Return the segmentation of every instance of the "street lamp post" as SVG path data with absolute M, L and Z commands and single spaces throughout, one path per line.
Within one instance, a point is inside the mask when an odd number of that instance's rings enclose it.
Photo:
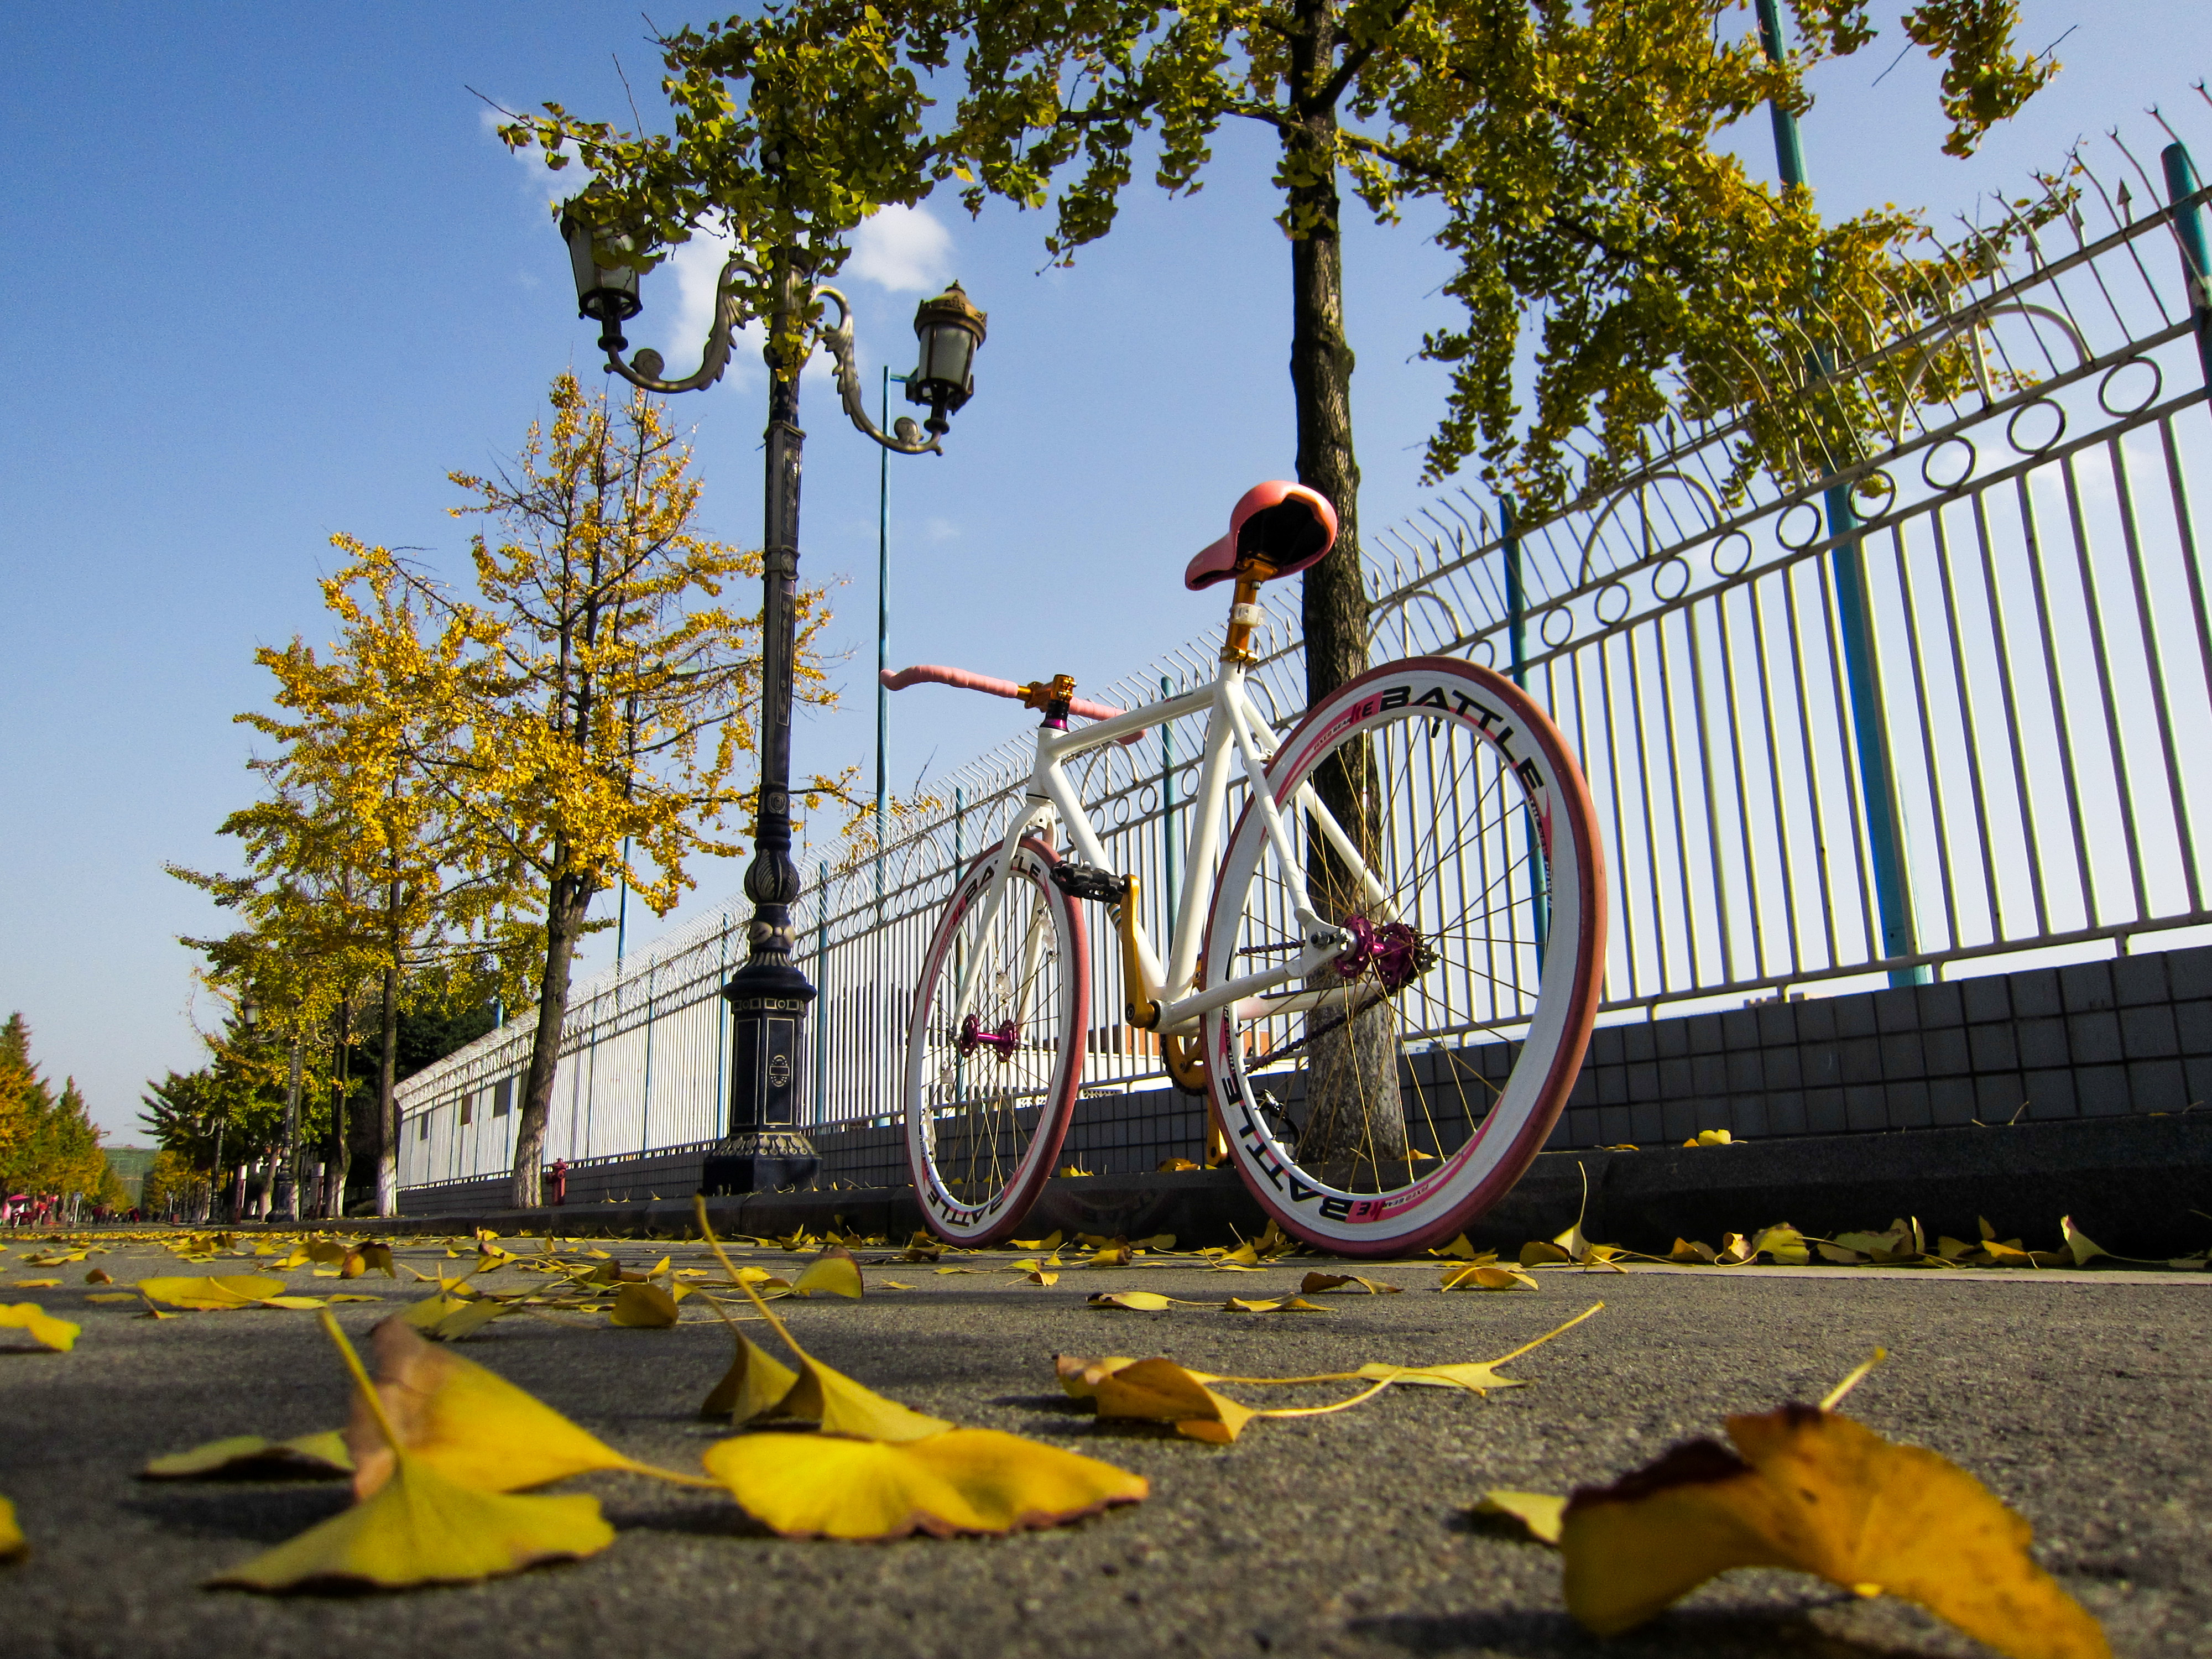
M 800 876 L 791 857 L 790 769 L 800 474 L 804 434 L 798 423 L 800 368 L 817 338 L 831 351 L 842 406 L 856 428 L 890 453 L 939 453 L 949 417 L 971 397 L 973 355 L 985 337 L 986 319 L 957 284 L 916 311 L 920 364 L 908 379 L 908 400 L 930 410 L 924 426 L 902 416 L 887 435 L 869 418 L 854 356 L 851 305 L 835 288 L 811 285 L 787 252 L 769 274 L 774 301 L 764 356 L 770 373 L 764 516 L 761 765 L 753 855 L 744 884 L 755 908 L 748 930 L 749 957 L 723 988 L 732 1015 L 730 1107 L 725 1137 L 705 1162 L 702 1188 L 712 1195 L 805 1184 L 819 1161 L 800 1124 L 797 1101 L 806 1008 L 817 992 L 795 963 L 791 907 L 800 893 Z M 702 390 L 721 379 L 745 314 L 739 281 L 763 275 L 741 251 L 732 252 L 718 280 L 714 316 L 698 371 L 680 380 L 663 379 L 660 355 L 646 348 L 625 361 L 621 323 L 639 313 L 637 236 L 593 211 L 600 204 L 590 191 L 567 204 L 561 224 L 572 256 L 580 316 L 599 322 L 608 369 L 644 390 L 663 393 Z M 838 321 L 828 325 L 811 316 L 816 301 L 835 302 Z

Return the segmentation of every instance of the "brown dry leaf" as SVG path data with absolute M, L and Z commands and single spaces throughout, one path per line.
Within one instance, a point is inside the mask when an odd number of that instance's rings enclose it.
M 1223 1304 L 1224 1310 L 1249 1313 L 1290 1312 L 1330 1312 L 1328 1309 L 1305 1300 L 1302 1296 L 1254 1300 L 1231 1297 Z
M 1340 1274 L 1310 1272 L 1305 1274 L 1299 1288 L 1301 1294 L 1314 1294 L 1338 1289 L 1348 1285 L 1358 1285 L 1365 1293 L 1375 1295 L 1402 1293 L 1402 1287 L 1357 1275 Z
M 920 1531 L 943 1538 L 965 1534 L 989 1534 L 1057 1525 L 1148 1495 L 1146 1479 L 1106 1463 L 999 1431 L 955 1429 L 913 1441 L 889 1443 L 821 1437 L 759 1434 L 724 1441 L 707 1450 L 702 1461 L 745 1510 L 781 1535 L 872 1540 L 898 1538 Z
M 1231 1443 L 1257 1412 L 1209 1389 L 1197 1376 L 1164 1358 L 1140 1360 L 1118 1368 L 1096 1379 L 1091 1395 L 1100 1418 L 1170 1422 L 1180 1435 L 1213 1443 Z
M 1523 1270 L 1483 1264 L 1469 1264 L 1448 1268 L 1438 1287 L 1440 1291 L 1495 1291 L 1539 1289 L 1537 1281 Z
M 1942 1260 L 1955 1262 L 1972 1254 L 1977 1247 L 1946 1235 L 1939 1237 L 1936 1253 Z
M 142 1480 L 344 1478 L 353 1474 L 354 1465 L 342 1431 L 331 1431 L 274 1442 L 259 1436 L 231 1437 L 150 1461 L 140 1473 Z
M 700 1406 L 701 1419 L 727 1419 L 739 1427 L 775 1407 L 798 1382 L 798 1373 L 773 1358 L 732 1327 L 737 1348 L 731 1367 Z
M 610 1321 L 615 1326 L 631 1328 L 669 1328 L 679 1323 L 680 1313 L 674 1297 L 659 1285 L 649 1283 L 625 1283 L 618 1290 L 610 1311 Z
M 0 1496 L 0 1561 L 15 1559 L 27 1553 L 27 1542 L 17 1522 L 12 1502 Z
M 23 1329 L 33 1341 L 49 1349 L 60 1352 L 70 1352 L 82 1328 L 74 1322 L 47 1315 L 38 1304 L 27 1302 L 0 1307 L 0 1328 L 13 1328 Z
M 102 1268 L 94 1267 L 87 1272 L 84 1281 L 88 1284 L 111 1284 L 114 1282 L 111 1274 Z
M 857 1261 L 849 1249 L 839 1245 L 825 1249 L 791 1284 L 792 1293 L 806 1298 L 817 1295 L 833 1295 L 851 1299 L 861 1299 L 865 1291 Z
M 1839 1265 L 1863 1265 L 1871 1259 L 1859 1251 L 1826 1241 L 1819 1241 L 1815 1243 L 1818 1253 L 1825 1261 Z
M 393 1317 L 377 1324 L 370 1337 L 381 1416 L 393 1425 L 398 1447 L 414 1462 L 460 1484 L 489 1492 L 513 1492 L 599 1468 L 658 1474 L 618 1453 L 516 1386 L 449 1350 L 434 1347 L 403 1319 Z M 379 1408 L 357 1397 L 345 1439 L 356 1466 L 356 1497 L 368 1499 L 380 1490 L 393 1473 L 393 1453 L 380 1426 Z
M 1474 1507 L 1474 1514 L 1507 1516 L 1520 1522 L 1532 1537 L 1541 1542 L 1557 1547 L 1560 1540 L 1563 1515 L 1568 1498 L 1556 1495 L 1493 1489 L 1486 1492 L 1483 1500 Z
M 1780 1566 L 1813 1573 L 1864 1596 L 1887 1592 L 1919 1604 L 2012 1659 L 2109 1659 L 2110 1650 L 2096 1621 L 2032 1560 L 2029 1526 L 1962 1469 L 1923 1448 L 1895 1445 L 1832 1410 L 1790 1403 L 1772 1413 L 1730 1417 L 1725 1426 L 1741 1456 L 1707 1439 L 1685 1443 L 1609 1487 L 1578 1489 L 1567 1504 L 1562 1536 L 1567 1607 L 1583 1625 L 1602 1636 L 1636 1626 L 1716 1574 L 1739 1566 Z

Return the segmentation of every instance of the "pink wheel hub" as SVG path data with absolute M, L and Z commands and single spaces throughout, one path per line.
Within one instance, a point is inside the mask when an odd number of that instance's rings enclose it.
M 963 1056 L 973 1054 L 980 1047 L 994 1049 L 1001 1063 L 1010 1061 L 1018 1043 L 1018 1024 L 1011 1018 L 994 1027 L 983 1026 L 975 1014 L 970 1013 L 963 1020 L 957 1041 L 957 1050 Z
M 1388 991 L 1395 993 L 1412 982 L 1436 960 L 1411 926 L 1397 921 L 1378 926 L 1363 916 L 1352 918 L 1341 925 L 1352 941 L 1332 963 L 1337 974 L 1349 980 L 1371 970 Z

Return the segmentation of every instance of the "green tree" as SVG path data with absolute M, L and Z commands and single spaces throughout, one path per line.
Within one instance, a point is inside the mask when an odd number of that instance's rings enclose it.
M 106 1163 L 99 1147 L 100 1132 L 90 1121 L 87 1104 L 71 1078 L 58 1095 L 40 1073 L 31 1055 L 31 1030 L 20 1011 L 0 1027 L 0 1187 L 9 1192 L 49 1193 L 97 1199 Z

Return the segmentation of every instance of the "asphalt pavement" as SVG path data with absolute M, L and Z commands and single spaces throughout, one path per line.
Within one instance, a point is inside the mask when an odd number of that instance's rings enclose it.
M 33 1547 L 0 1571 L 0 1651 L 29 1659 L 302 1659 L 527 1655 L 750 1659 L 1295 1654 L 1839 1658 L 1984 1651 L 1905 1603 L 1856 1598 L 1799 1574 L 1732 1573 L 1632 1635 L 1601 1644 L 1566 1618 L 1554 1553 L 1467 1511 L 1487 1487 L 1555 1492 L 1609 1480 L 1737 1413 L 1817 1398 L 1878 1345 L 1892 1352 L 1845 1407 L 1882 1434 L 1931 1447 L 1965 1467 L 2033 1522 L 2039 1559 L 2103 1621 L 2120 1656 L 2212 1656 L 2212 1275 L 1735 1270 L 1689 1273 L 1546 1271 L 1536 1293 L 1438 1294 L 1437 1263 L 1362 1269 L 1406 1286 L 1402 1296 L 1329 1297 L 1327 1315 L 1099 1311 L 1090 1292 L 1140 1288 L 1206 1302 L 1293 1291 L 1310 1258 L 1240 1275 L 1180 1267 L 1070 1268 L 1049 1288 L 1006 1275 L 937 1275 L 928 1265 L 870 1267 L 865 1300 L 781 1304 L 796 1334 L 825 1361 L 918 1409 L 1063 1445 L 1144 1473 L 1151 1498 L 1072 1527 L 999 1539 L 844 1545 L 764 1536 L 721 1497 L 610 1475 L 568 1483 L 599 1495 L 620 1535 L 599 1557 L 470 1586 L 396 1594 L 268 1597 L 201 1583 L 344 1506 L 342 1486 L 300 1483 L 146 1484 L 135 1474 L 149 1458 L 230 1434 L 292 1437 L 343 1422 L 347 1378 L 311 1312 L 259 1310 L 150 1319 L 131 1305 L 89 1304 L 82 1273 L 100 1264 L 124 1287 L 147 1273 L 262 1271 L 246 1262 L 190 1265 L 143 1244 L 52 1271 L 0 1266 L 0 1304 L 30 1298 L 85 1328 L 71 1353 L 45 1352 L 0 1330 L 0 1482 Z M 1295 1375 L 1359 1364 L 1493 1359 L 1599 1300 L 1605 1310 L 1505 1369 L 1531 1386 L 1487 1396 L 1407 1388 L 1334 1416 L 1255 1423 L 1225 1449 L 1097 1421 L 1054 1385 L 1053 1353 L 1165 1355 L 1214 1373 Z M 723 1432 L 694 1414 L 731 1354 L 719 1322 L 646 1331 L 509 1316 L 459 1347 L 632 1455 L 684 1468 Z M 374 1275 L 349 1284 L 387 1298 L 336 1310 L 356 1337 L 422 1289 Z M 452 1270 L 441 1244 L 398 1240 L 399 1262 Z M 696 1245 L 614 1245 L 631 1264 Z M 65 1278 L 61 1288 L 13 1290 L 29 1276 Z M 300 1271 L 295 1291 L 335 1288 Z

